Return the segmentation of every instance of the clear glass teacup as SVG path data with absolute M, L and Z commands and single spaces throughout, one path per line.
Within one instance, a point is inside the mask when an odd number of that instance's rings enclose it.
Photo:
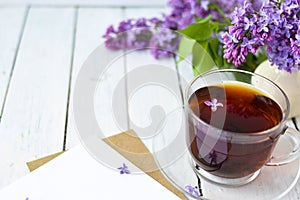
M 287 118 L 289 114 L 289 102 L 284 92 L 273 82 L 264 77 L 257 74 L 241 70 L 233 69 L 220 69 L 210 71 L 202 74 L 195 78 L 189 85 L 185 94 L 185 108 L 187 123 L 187 145 L 196 171 L 205 178 L 217 183 L 228 185 L 243 185 L 255 179 L 263 166 L 268 165 L 274 166 L 286 164 L 291 162 L 299 156 L 300 142 L 300 136 L 298 131 L 286 126 Z M 280 137 L 284 137 L 286 142 L 290 149 L 281 151 L 277 149 L 277 144 Z

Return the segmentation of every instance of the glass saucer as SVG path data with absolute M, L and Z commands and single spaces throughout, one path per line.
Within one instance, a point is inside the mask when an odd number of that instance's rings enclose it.
M 153 138 L 153 154 L 157 164 L 165 177 L 189 199 L 228 200 L 238 199 L 247 200 L 266 200 L 279 199 L 286 195 L 296 184 L 300 175 L 299 166 L 300 168 L 299 158 L 289 164 L 281 166 L 265 166 L 262 168 L 260 173 L 254 180 L 247 184 L 240 186 L 228 186 L 215 183 L 205 179 L 197 173 L 193 166 L 185 140 L 185 127 L 184 112 L 182 108 L 180 108 L 167 115 L 163 122 L 155 138 Z M 285 147 L 282 145 L 278 145 L 276 148 L 283 148 Z

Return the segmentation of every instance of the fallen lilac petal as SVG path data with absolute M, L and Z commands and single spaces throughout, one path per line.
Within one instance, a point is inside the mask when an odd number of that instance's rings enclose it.
M 127 167 L 125 163 L 123 163 L 123 166 L 116 169 L 120 170 L 120 174 L 130 174 L 130 170 L 128 169 L 128 165 Z

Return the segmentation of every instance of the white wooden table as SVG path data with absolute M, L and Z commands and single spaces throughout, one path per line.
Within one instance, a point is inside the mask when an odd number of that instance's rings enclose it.
M 94 49 L 104 41 L 102 37 L 108 25 L 115 24 L 123 19 L 142 16 L 158 16 L 164 9 L 165 1 L 161 2 L 157 1 L 143 3 L 128 0 L 121 4 L 116 1 L 107 2 L 95 1 L 53 1 L 46 3 L 39 1 L 24 2 L 16 0 L 14 1 L 0 2 L 0 189 L 28 173 L 25 163 L 40 157 L 68 149 L 79 143 L 76 131 L 72 109 L 72 95 L 77 74 L 83 62 Z M 154 63 L 162 64 L 176 70 L 182 76 L 189 80 L 193 77 L 191 69 L 187 66 L 177 66 L 172 58 L 158 61 L 153 58 L 146 52 L 129 54 L 114 64 L 120 66 L 110 73 L 109 81 L 104 86 L 109 97 L 111 88 L 115 87 L 115 82 L 127 72 L 139 66 L 142 60 L 144 65 Z M 119 131 L 112 118 L 106 117 L 109 109 L 101 107 L 101 102 L 96 107 L 98 119 L 103 120 L 104 128 L 107 132 L 115 133 Z M 129 115 L 138 123 L 146 120 L 147 104 L 151 105 L 150 101 L 145 103 L 138 109 L 129 110 Z M 292 200 L 300 199 L 300 181 L 295 188 L 284 198 Z M 178 85 L 178 91 L 183 90 L 184 86 L 174 76 L 174 84 Z M 146 91 L 150 94 L 155 95 L 159 100 L 161 93 L 154 90 Z M 300 118 L 289 122 L 290 127 L 298 123 L 300 127 Z M 128 123 L 128 129 L 132 128 L 132 124 Z M 126 90 L 123 95 L 128 95 Z M 127 78 L 130 84 L 130 77 Z

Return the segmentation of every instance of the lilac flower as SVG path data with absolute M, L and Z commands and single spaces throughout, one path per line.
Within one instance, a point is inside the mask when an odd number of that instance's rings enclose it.
M 230 17 L 232 25 L 228 27 L 221 28 L 224 33 L 220 42 L 224 42 L 224 53 L 223 57 L 236 66 L 240 66 L 246 62 L 249 53 L 255 54 L 259 48 L 266 47 L 268 59 L 280 69 L 283 69 L 289 72 L 300 68 L 299 58 L 300 50 L 300 38 L 299 34 L 300 26 L 300 0 L 234 0 L 230 1 L 218 0 L 169 0 L 168 4 L 171 12 L 162 14 L 159 18 L 153 18 L 149 19 L 145 18 L 135 19 L 131 19 L 123 21 L 117 27 L 109 26 L 104 36 L 106 47 L 114 50 L 123 49 L 144 49 L 151 46 L 151 54 L 156 58 L 167 57 L 171 56 L 178 48 L 180 37 L 173 37 L 172 30 L 182 29 L 195 22 L 195 18 L 203 18 L 212 15 L 212 20 L 222 22 L 226 22 L 226 17 Z M 159 29 L 171 29 L 168 31 Z
M 194 195 L 198 197 L 200 196 L 200 194 L 197 186 L 194 187 L 190 185 L 186 185 L 188 186 L 185 186 L 185 189 L 192 195 Z
M 244 30 L 252 30 L 256 29 L 256 24 L 255 24 L 257 21 L 257 15 L 254 14 L 250 19 L 247 17 L 244 18 L 245 25 L 244 26 Z
M 233 35 L 229 34 L 230 33 L 225 32 L 222 37 L 222 41 L 226 43 L 230 43 L 229 42 L 232 44 L 233 43 L 238 43 L 239 42 L 237 38 Z
M 295 39 L 292 39 L 291 37 L 291 42 L 292 52 L 293 54 L 300 57 L 300 30 L 298 30 L 298 32 L 295 37 Z
M 150 42 L 151 52 L 151 53 L 156 59 L 164 57 L 169 57 L 173 55 L 177 51 L 178 45 L 180 38 L 178 34 L 177 34 L 173 31 L 169 29 L 159 29 L 157 33 L 153 36 Z
M 238 7 L 239 7 L 243 5 L 245 1 L 245 0 L 234 0 L 230 1 L 222 0 L 212 0 L 212 2 L 214 2 L 218 4 L 226 14 L 231 14 L 237 6 Z M 252 8 L 259 9 L 262 5 L 263 1 L 261 0 L 246 0 L 247 1 L 251 1 L 251 2 L 256 5 Z
M 254 49 L 253 48 L 253 44 L 255 44 L 255 40 L 250 40 L 249 42 L 249 39 L 245 37 L 244 39 L 243 37 L 243 42 L 241 43 L 241 47 L 245 47 L 249 49 L 250 50 Z
M 142 19 L 134 20 L 131 19 L 121 22 L 118 27 L 116 31 L 113 27 L 114 26 L 109 26 L 104 36 L 102 36 L 106 39 L 105 43 L 106 47 L 113 50 L 124 49 L 131 49 L 135 48 L 139 49 L 148 46 L 153 33 L 150 27 L 151 26 L 155 25 L 161 22 L 155 18 L 148 20 L 141 18 Z
M 245 1 L 243 6 L 235 10 L 232 15 L 232 26 L 229 27 L 228 32 L 225 32 L 222 37 L 224 42 L 224 57 L 229 61 L 227 62 L 232 62 L 235 66 L 239 66 L 243 64 L 246 60 L 246 58 L 249 52 L 255 53 L 260 46 L 264 44 L 261 41 L 259 37 L 257 37 L 257 30 L 259 29 L 258 20 L 259 22 L 258 16 L 254 13 L 257 12 L 253 9 L 251 4 L 247 1 Z
M 283 69 L 290 72 L 299 68 L 299 62 L 297 58 L 299 55 L 299 27 L 300 15 L 299 17 L 300 8 L 298 0 L 286 0 L 282 2 L 278 0 L 271 0 L 258 10 L 252 9 L 253 5 L 247 1 L 243 7 L 236 9 L 232 17 L 232 26 L 229 27 L 228 32 L 223 35 L 224 47 L 224 58 L 226 58 L 228 62 L 231 62 L 238 67 L 244 63 L 249 52 L 254 53 L 262 46 L 267 46 L 267 54 L 268 58 L 272 63 L 277 65 L 279 69 Z
M 159 18 L 153 18 L 149 19 L 145 18 L 136 19 L 136 20 L 131 19 L 120 22 L 117 28 L 109 26 L 104 36 L 102 36 L 106 39 L 105 43 L 106 47 L 113 50 L 124 49 L 141 49 L 145 48 L 149 45 L 154 48 L 151 52 L 155 58 L 168 57 L 174 55 L 169 52 L 175 52 L 178 48 L 180 38 L 170 38 L 167 42 L 166 36 L 171 34 L 164 35 L 161 31 L 155 31 L 157 27 L 159 27 L 174 30 L 184 29 L 190 24 L 195 22 L 195 17 L 202 18 L 206 17 L 210 14 L 212 14 L 214 20 L 219 20 L 224 17 L 216 10 L 210 10 L 208 5 L 213 3 L 227 6 L 228 10 L 224 11 L 228 15 L 233 8 L 232 6 L 238 6 L 241 4 L 241 0 L 233 0 L 232 5 L 219 0 L 204 0 L 200 1 L 196 0 L 169 0 L 168 5 L 171 9 L 170 13 L 165 13 Z M 136 32 L 135 29 L 142 29 L 143 31 Z
M 117 168 L 120 170 L 120 174 L 130 174 L 130 171 L 124 162 L 123 165 L 124 166 Z
M 223 107 L 223 104 L 219 102 L 218 101 L 218 100 L 214 98 L 210 101 L 205 101 L 204 104 L 212 108 L 211 109 L 214 113 L 217 109 L 217 107 Z
M 283 69 L 289 72 L 299 69 L 299 63 L 297 59 L 298 54 L 297 47 L 299 47 L 295 41 L 297 40 L 299 29 L 299 25 L 300 18 L 299 14 L 300 10 L 299 2 L 296 0 L 286 0 L 275 9 L 271 10 L 279 15 L 280 13 L 280 19 L 277 27 L 272 26 L 275 34 L 271 36 L 273 39 L 266 42 L 268 49 L 267 54 L 270 61 L 274 64 L 278 65 L 278 69 Z

